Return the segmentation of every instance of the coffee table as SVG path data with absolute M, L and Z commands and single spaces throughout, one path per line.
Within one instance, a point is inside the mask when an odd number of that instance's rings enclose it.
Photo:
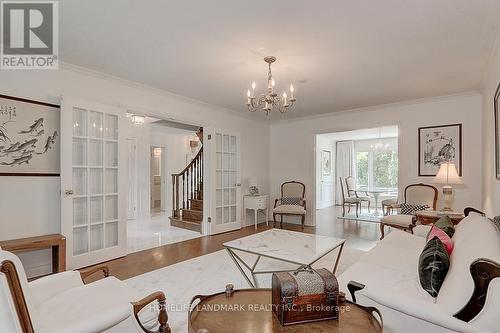
M 381 314 L 375 307 L 364 307 L 354 303 L 346 301 L 340 305 L 338 320 L 331 320 L 286 326 L 281 325 L 272 310 L 272 295 L 271 289 L 244 289 L 237 290 L 230 294 L 222 293 L 206 296 L 195 296 L 192 300 L 188 317 L 189 333 L 207 332 L 212 333 L 299 333 L 381 333 L 383 325 Z M 198 300 L 201 300 L 195 307 L 191 305 Z M 380 322 L 374 314 L 380 318 Z
M 304 233 L 279 229 L 272 229 L 224 243 L 223 245 L 241 273 L 252 288 L 258 288 L 258 283 L 256 277 L 259 274 L 268 274 L 281 271 L 291 271 L 306 266 L 310 266 L 334 250 L 339 248 L 339 252 L 336 259 L 332 272 L 335 274 L 345 241 L 345 239 Z M 256 270 L 259 260 L 264 257 L 297 265 L 297 268 L 286 270 L 272 270 L 260 271 Z M 248 263 L 239 256 L 235 251 L 239 251 L 255 255 L 257 259 L 252 263 Z M 250 274 L 248 274 L 243 270 L 242 265 L 249 270 Z

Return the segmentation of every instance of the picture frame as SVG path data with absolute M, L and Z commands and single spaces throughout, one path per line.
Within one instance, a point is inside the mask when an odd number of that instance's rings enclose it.
M 0 176 L 60 176 L 60 106 L 53 104 L 0 94 Z
M 327 150 L 322 150 L 321 155 L 321 165 L 322 175 L 323 177 L 327 177 L 331 175 L 331 166 L 332 168 L 331 161 L 331 151 Z
M 462 124 L 452 124 L 446 125 L 423 127 L 418 128 L 418 140 L 419 144 L 418 153 L 419 157 L 418 160 L 419 165 L 418 170 L 419 176 L 424 177 L 436 176 L 441 163 L 448 161 L 455 163 L 458 170 L 459 175 L 462 176 Z
M 495 165 L 496 179 L 500 181 L 500 104 L 499 106 L 500 98 L 500 82 L 494 96 L 494 110 L 495 132 Z

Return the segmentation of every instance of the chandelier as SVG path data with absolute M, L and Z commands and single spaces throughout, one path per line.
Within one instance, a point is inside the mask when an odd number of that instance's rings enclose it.
M 372 151 L 389 150 L 391 147 L 392 146 L 388 143 L 385 144 L 382 142 L 381 133 L 382 128 L 379 128 L 379 132 L 378 141 L 376 144 L 371 144 L 370 147 Z
M 145 122 L 145 116 L 133 114 L 128 114 L 127 112 L 127 117 L 132 124 L 137 125 L 143 125 Z
M 290 87 L 290 95 L 289 100 L 286 92 L 283 92 L 282 96 L 279 96 L 275 91 L 275 82 L 272 76 L 271 68 L 271 64 L 276 61 L 276 57 L 272 56 L 264 57 L 264 61 L 268 64 L 268 78 L 267 93 L 258 95 L 258 97 L 255 96 L 255 91 L 256 83 L 252 81 L 251 90 L 247 90 L 247 100 L 246 104 L 249 111 L 254 112 L 260 108 L 268 115 L 273 109 L 277 109 L 280 113 L 284 113 L 293 105 L 296 100 L 294 96 L 294 90 L 293 83 Z

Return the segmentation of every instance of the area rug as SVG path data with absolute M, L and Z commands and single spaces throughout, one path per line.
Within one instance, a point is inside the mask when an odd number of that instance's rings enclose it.
M 379 223 L 381 219 L 384 216 L 373 216 L 372 213 L 365 212 L 361 212 L 357 218 L 355 214 L 355 213 L 350 212 L 352 213 L 346 213 L 345 217 L 340 214 L 337 219 L 350 220 L 354 220 L 359 221 L 370 222 Z
M 213 253 L 195 258 L 131 278 L 125 281 L 129 285 L 144 295 L 157 291 L 163 291 L 167 299 L 167 309 L 169 317 L 169 323 L 174 333 L 187 332 L 187 314 L 189 310 L 189 302 L 194 295 L 202 295 L 211 294 L 223 291 L 228 283 L 232 283 L 237 288 L 248 288 L 249 286 L 224 249 Z M 340 260 L 337 275 L 341 273 L 358 260 L 365 251 L 344 248 Z M 261 258 L 258 266 L 258 270 L 269 270 L 292 269 L 296 267 L 292 265 L 265 258 Z M 332 270 L 338 251 L 336 250 L 317 262 L 313 267 L 317 268 L 324 267 Z M 259 275 L 259 287 L 270 288 L 271 275 Z M 252 260 L 252 255 L 237 252 L 244 260 Z

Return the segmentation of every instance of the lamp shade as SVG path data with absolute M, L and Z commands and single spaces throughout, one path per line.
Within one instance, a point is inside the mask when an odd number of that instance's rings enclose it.
M 257 182 L 257 178 L 254 176 L 253 176 L 249 178 L 249 187 L 256 187 L 258 186 Z
M 446 162 L 441 164 L 440 168 L 435 178 L 434 177 L 434 182 L 438 184 L 444 184 L 448 185 L 453 184 L 463 184 L 463 183 L 458 174 L 455 164 L 451 162 Z

